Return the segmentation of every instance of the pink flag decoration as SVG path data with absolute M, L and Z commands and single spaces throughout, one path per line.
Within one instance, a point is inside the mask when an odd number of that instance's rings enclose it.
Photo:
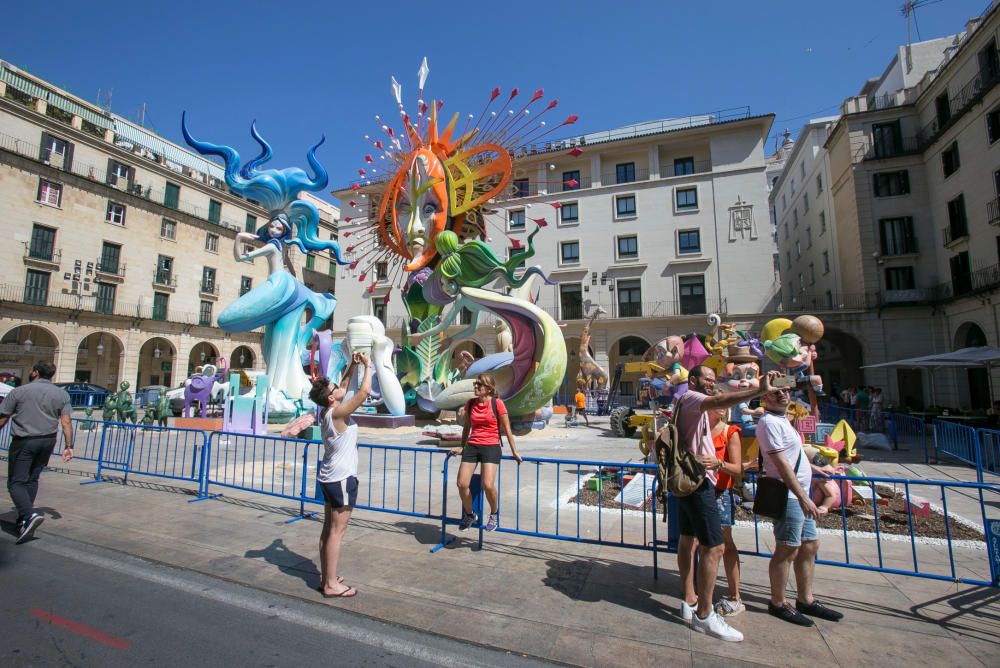
M 575 147 L 565 154 L 573 157 L 577 157 L 583 153 L 583 150 L 578 147 Z
M 491 102 L 495 99 L 500 95 L 500 89 L 501 88 L 498 87 L 494 88 L 491 94 L 490 100 Z
M 565 181 L 564 180 L 563 184 L 571 188 L 575 188 L 575 187 L 579 186 L 579 181 L 575 179 L 570 179 Z
M 349 203 L 350 206 L 355 207 L 358 205 L 357 201 L 352 199 Z
M 560 209 L 562 205 L 560 202 L 553 202 L 549 204 L 556 209 Z
M 578 120 L 579 116 L 577 115 L 571 115 L 561 124 L 564 125 L 568 125 L 573 124 Z
M 350 223 L 353 219 L 352 217 L 348 216 L 349 217 L 346 217 L 342 220 L 346 223 Z
M 536 223 L 539 227 L 543 227 L 547 226 L 547 221 L 543 218 L 532 218 L 531 220 Z
M 533 102 L 541 98 L 544 94 L 544 90 L 542 89 L 538 89 L 533 95 L 532 99 L 531 97 L 531 102 Z
M 554 99 L 547 105 L 546 110 L 552 109 L 558 105 L 558 99 Z
M 509 99 L 513 99 L 515 97 L 519 94 L 519 89 L 515 87 L 511 92 L 510 95 Z
M 358 191 L 359 189 L 360 191 L 360 186 L 357 184 L 352 184 L 351 186 L 352 190 Z
M 355 260 L 350 263 L 349 268 L 352 270 L 356 268 L 359 262 L 359 260 Z
M 366 154 L 365 157 L 365 161 L 368 163 L 372 163 L 373 161 L 373 159 L 371 155 L 370 154 Z
M 359 282 L 365 282 L 367 272 L 362 272 L 359 277 Z
M 515 250 L 519 250 L 523 249 L 523 245 L 521 241 L 517 239 L 511 239 L 512 249 Z
M 364 176 L 366 173 L 367 172 L 363 169 L 358 169 L 358 171 L 359 175 Z

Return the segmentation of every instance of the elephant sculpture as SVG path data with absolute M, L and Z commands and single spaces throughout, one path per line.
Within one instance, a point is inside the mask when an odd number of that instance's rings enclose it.
M 227 360 L 221 356 L 218 360 L 219 368 L 212 365 L 206 365 L 200 373 L 195 373 L 185 382 L 183 415 L 188 418 L 191 406 L 194 401 L 199 401 L 199 417 L 206 417 L 207 405 L 216 382 L 222 382 L 228 371 Z

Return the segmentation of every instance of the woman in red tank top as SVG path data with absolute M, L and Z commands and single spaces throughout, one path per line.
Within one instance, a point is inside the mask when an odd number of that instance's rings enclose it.
M 482 488 L 492 510 L 484 530 L 493 532 L 498 526 L 498 497 L 496 478 L 501 459 L 501 429 L 509 444 L 512 456 L 519 464 L 522 460 L 514 440 L 506 407 L 501 399 L 496 396 L 496 383 L 492 374 L 482 373 L 477 376 L 474 382 L 475 397 L 467 403 L 465 421 L 461 447 L 452 450 L 449 454 L 462 456 L 457 482 L 463 508 L 463 516 L 459 529 L 466 530 L 478 520 L 473 511 L 470 484 L 477 465 L 481 465 Z

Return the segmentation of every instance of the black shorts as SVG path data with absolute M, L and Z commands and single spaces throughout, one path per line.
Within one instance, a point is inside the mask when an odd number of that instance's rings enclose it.
M 461 463 L 478 463 L 499 465 L 501 461 L 502 449 L 499 444 L 495 445 L 479 445 L 467 444 L 463 450 Z
M 326 502 L 335 509 L 355 506 L 358 494 L 359 484 L 358 477 L 351 476 L 346 479 L 334 482 L 320 482 L 319 484 Z
M 713 547 L 723 544 L 724 540 L 721 524 L 721 519 L 714 487 L 706 478 L 696 491 L 689 496 L 677 498 L 680 521 L 680 535 L 685 536 L 695 537 L 702 547 Z

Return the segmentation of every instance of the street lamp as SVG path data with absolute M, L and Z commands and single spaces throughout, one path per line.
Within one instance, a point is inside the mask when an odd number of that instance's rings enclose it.
M 98 356 L 103 356 L 105 348 L 103 344 L 103 336 L 102 336 L 97 347 L 96 348 L 96 352 Z
M 23 343 L 23 348 L 26 353 L 30 353 L 32 349 L 33 343 L 31 339 L 31 332 L 30 327 L 27 331 L 27 335 Z
M 159 359 L 161 356 L 161 351 L 157 343 L 155 349 L 154 347 L 153 356 L 154 358 Z

